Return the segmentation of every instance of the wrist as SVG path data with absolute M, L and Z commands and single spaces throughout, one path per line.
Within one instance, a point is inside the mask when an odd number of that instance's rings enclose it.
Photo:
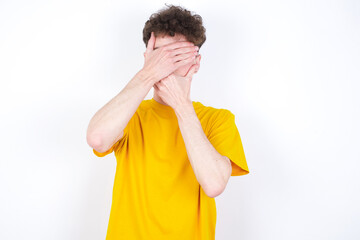
M 136 74 L 139 79 L 147 84 L 151 85 L 152 86 L 157 82 L 156 78 L 148 71 L 144 69 L 142 69 Z
M 195 110 L 193 106 L 192 101 L 188 100 L 190 101 L 187 101 L 182 104 L 177 105 L 175 109 L 174 107 L 175 114 L 179 117 L 183 118 L 189 115 L 191 115 L 195 113 Z

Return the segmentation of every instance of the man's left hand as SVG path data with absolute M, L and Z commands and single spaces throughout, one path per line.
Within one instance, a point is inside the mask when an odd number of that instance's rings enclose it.
M 178 76 L 173 73 L 154 84 L 154 88 L 158 91 L 158 94 L 165 103 L 170 106 L 171 106 L 175 111 L 177 107 L 188 104 L 192 104 L 190 97 L 190 90 L 192 78 L 194 74 L 198 71 L 200 65 L 198 64 L 193 64 L 190 68 L 188 72 L 185 76 Z

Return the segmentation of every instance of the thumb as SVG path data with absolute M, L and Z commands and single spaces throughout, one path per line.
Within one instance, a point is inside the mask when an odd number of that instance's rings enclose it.
M 148 41 L 147 47 L 145 53 L 149 53 L 149 52 L 153 51 L 155 44 L 155 37 L 154 32 L 151 32 L 151 35 L 149 40 Z

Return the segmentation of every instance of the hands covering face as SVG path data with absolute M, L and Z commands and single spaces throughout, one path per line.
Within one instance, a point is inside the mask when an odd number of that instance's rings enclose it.
M 155 37 L 152 31 L 145 54 L 145 61 L 143 69 L 150 73 L 155 78 L 154 88 L 163 101 L 174 109 L 179 105 L 187 103 L 191 104 L 190 95 L 190 88 L 193 75 L 199 70 L 201 57 L 197 52 L 199 48 L 190 42 L 184 41 L 178 41 L 156 48 L 155 47 Z M 183 70 L 187 71 L 185 75 L 180 76 L 177 70 Z
M 196 63 L 191 66 L 189 70 L 185 76 L 180 76 L 173 73 L 154 84 L 154 88 L 158 91 L 158 94 L 165 103 L 170 106 L 174 109 L 179 106 L 186 104 L 192 104 L 190 97 L 190 91 L 192 78 L 194 74 L 198 71 L 200 65 L 199 64 L 201 57 L 200 55 L 196 57 Z

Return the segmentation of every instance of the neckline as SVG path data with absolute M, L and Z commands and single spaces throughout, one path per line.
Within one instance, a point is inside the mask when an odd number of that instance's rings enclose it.
M 175 111 L 171 106 L 165 105 L 158 102 L 153 98 L 151 98 L 150 101 L 151 108 L 158 114 L 163 117 L 168 118 L 177 118 Z M 202 103 L 192 101 L 192 104 L 196 112 L 198 104 L 202 105 L 200 104 Z

